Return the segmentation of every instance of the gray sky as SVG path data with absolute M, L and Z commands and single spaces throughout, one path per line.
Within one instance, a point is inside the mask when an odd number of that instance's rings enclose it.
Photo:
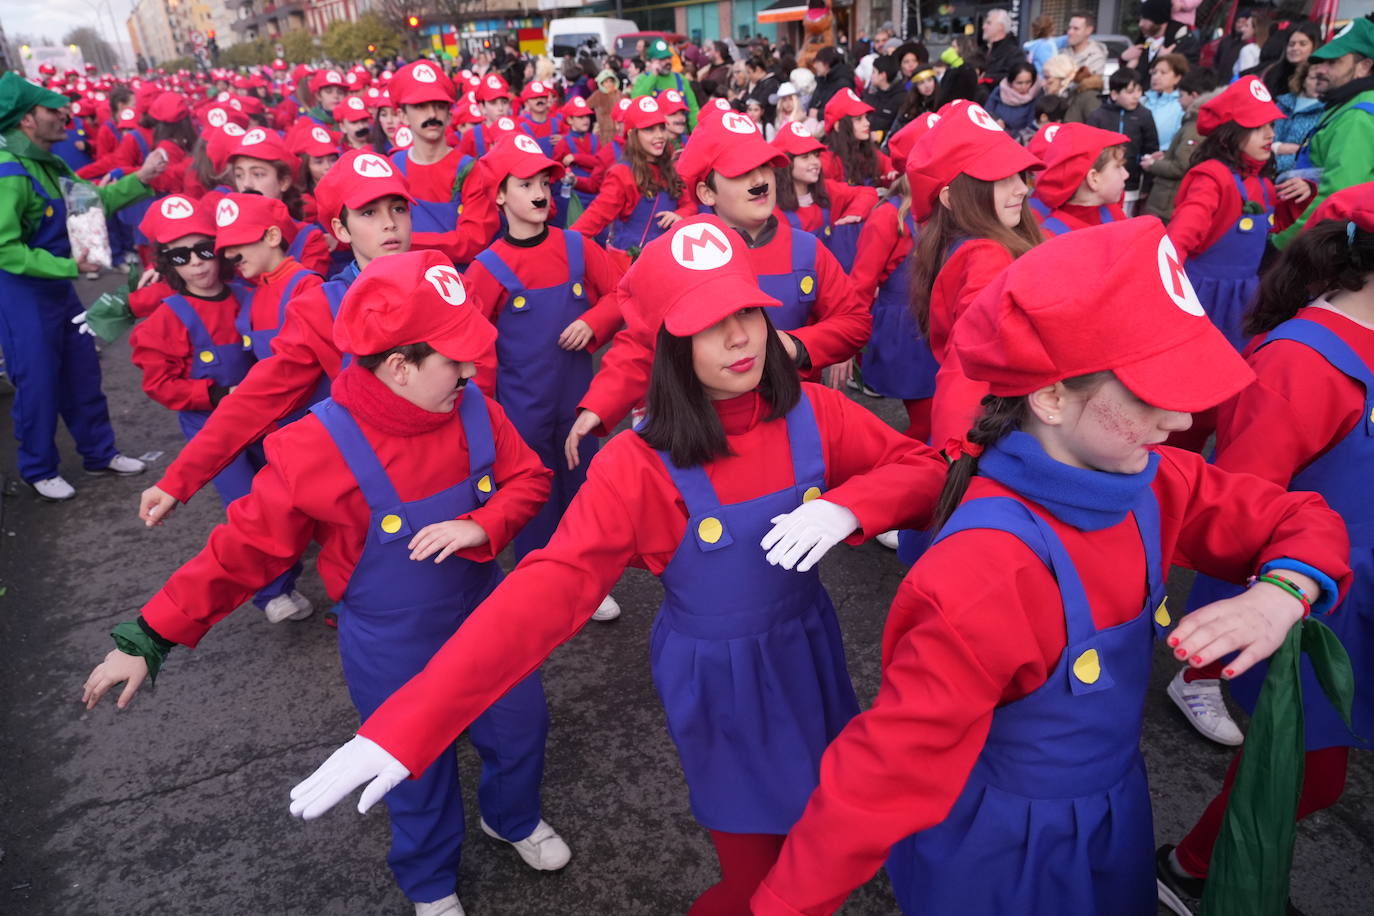
M 108 41 L 112 41 L 111 30 L 117 27 L 118 48 L 122 54 L 128 54 L 129 42 L 126 24 L 133 0 L 65 0 L 0 0 L 0 20 L 9 39 L 22 35 L 48 38 L 57 43 L 69 30 L 83 26 L 92 26 Z M 112 25 L 107 10 L 113 12 L 114 22 Z

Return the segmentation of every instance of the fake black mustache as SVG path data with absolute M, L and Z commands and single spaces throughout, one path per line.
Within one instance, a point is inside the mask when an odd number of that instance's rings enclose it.
M 240 252 L 231 256 L 225 256 L 225 261 L 229 264 L 236 267 L 242 262 L 243 256 Z
M 758 197 L 765 196 L 769 190 L 769 184 L 765 182 L 748 189 L 749 194 L 754 197 Z
M 440 119 L 431 118 L 424 121 L 421 126 L 422 129 L 433 127 L 440 128 L 444 127 L 444 122 Z
M 530 201 L 530 205 L 535 208 L 540 209 L 547 208 L 549 205 L 549 200 L 546 198 L 541 198 Z
M 259 190 L 251 188 L 247 188 L 237 192 L 243 194 L 249 194 L 261 196 L 262 192 Z

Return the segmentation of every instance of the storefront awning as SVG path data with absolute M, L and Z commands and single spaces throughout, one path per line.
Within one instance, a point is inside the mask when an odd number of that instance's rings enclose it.
M 800 21 L 804 18 L 808 8 L 806 3 L 798 0 L 776 0 L 772 4 L 760 11 L 757 16 L 757 21 L 762 24 L 768 24 L 785 22 Z

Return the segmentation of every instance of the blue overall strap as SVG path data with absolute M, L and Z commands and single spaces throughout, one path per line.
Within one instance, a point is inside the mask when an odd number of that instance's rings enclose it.
M 1142 541 L 1146 565 L 1147 602 L 1154 604 L 1158 599 L 1158 606 L 1150 608 L 1153 628 L 1157 639 L 1162 637 L 1172 622 L 1166 608 L 1165 570 L 1160 529 L 1160 513 L 1158 499 L 1152 487 L 1146 487 L 1139 495 L 1131 509 Z
M 253 297 L 251 290 L 249 295 L 244 297 L 237 297 L 239 302 L 239 309 L 235 321 L 236 328 L 243 337 L 243 342 L 245 349 L 251 348 L 252 342 L 249 336 L 252 329 L 251 317 Z
M 831 234 L 831 211 L 829 205 L 822 207 L 822 218 L 820 232 L 828 236 Z
M 150 154 L 150 149 L 146 140 L 140 131 L 136 129 L 130 132 L 136 144 L 139 148 L 141 153 L 145 159 Z
M 1043 219 L 1049 216 L 1053 210 L 1036 196 L 1030 196 L 1025 199 L 1033 213 Z
M 671 75 L 673 75 L 678 92 L 685 97 L 686 93 L 683 81 L 681 75 L 675 72 Z
M 1311 320 L 1294 318 L 1283 323 L 1269 333 L 1257 349 L 1261 349 L 1277 340 L 1290 340 L 1307 346 L 1318 353 L 1333 367 L 1364 387 L 1366 400 L 1361 426 L 1366 435 L 1374 435 L 1374 374 L 1356 352 L 1337 334 L 1325 326 Z
M 588 138 L 590 148 L 586 153 L 590 155 L 595 155 L 599 150 L 600 146 L 599 135 L 594 131 L 589 131 L 586 135 L 582 135 Z
M 479 263 L 503 286 L 512 297 L 528 289 L 518 276 L 493 248 L 488 248 L 479 253 L 474 259 Z
M 390 155 L 390 160 L 398 169 L 403 175 L 407 175 L 408 155 L 408 150 L 397 150 Z
M 1242 178 L 1237 172 L 1232 171 L 1231 175 L 1240 195 L 1242 203 L 1242 212 L 1244 209 L 1244 205 L 1250 201 L 1249 195 Z M 1262 176 L 1256 176 L 1261 188 L 1262 197 L 1266 210 L 1271 210 L 1273 205 L 1271 201 L 1267 184 L 1265 180 Z
M 482 477 L 490 478 L 493 472 L 496 455 L 494 438 L 489 411 L 480 388 L 470 380 L 463 388 L 458 410 L 463 427 L 469 455 L 469 477 L 478 478 L 476 490 L 479 501 L 485 502 L 494 489 L 491 479 L 483 488 Z
M 321 286 L 328 303 L 332 319 L 337 320 L 343 297 L 360 272 L 354 260 Z
M 619 162 L 623 161 L 624 152 L 622 143 L 618 140 L 611 140 L 615 161 Z
M 305 277 L 314 274 L 309 269 L 303 268 L 291 276 L 279 300 L 277 329 L 280 329 L 284 323 L 287 305 L 300 283 Z
M 573 295 L 577 298 L 586 298 L 585 263 L 584 247 L 585 239 L 581 232 L 564 231 L 563 233 L 568 264 L 568 281 L 572 288 Z
M 803 230 L 793 233 L 792 244 L 792 269 L 794 273 L 816 272 L 818 241 L 815 235 Z
M 1104 204 L 1099 207 L 1099 223 L 1104 225 L 1115 221 L 1115 217 L 1109 206 Z
M 119 130 L 116 124 L 111 120 L 106 119 L 103 123 L 106 128 L 117 138 L 119 137 Z
M 366 437 L 349 411 L 330 397 L 313 405 L 310 409 L 320 420 L 338 448 L 346 463 L 358 482 L 360 490 L 371 511 L 395 514 L 405 518 L 404 505 Z
M 288 248 L 288 255 L 299 259 L 305 248 L 306 242 L 314 235 L 322 232 L 322 229 L 314 223 L 306 224 L 299 228 L 295 237 Z
M 451 200 L 456 201 L 460 200 L 462 186 L 467 176 L 464 170 L 476 164 L 477 159 L 464 153 L 460 158 L 454 173 L 454 184 L 452 190 Z
M 824 455 L 820 432 L 811 402 L 804 388 L 797 403 L 785 416 L 788 432 L 795 485 L 802 486 L 809 484 L 823 487 L 825 479 Z
M 167 297 L 163 301 L 182 323 L 187 331 L 190 343 L 193 349 L 197 351 L 209 351 L 213 354 L 213 341 L 202 319 L 184 296 L 178 294 Z
M 485 129 L 485 125 L 478 124 L 475 130 L 474 142 L 477 152 L 478 159 L 486 153 Z
M 1067 234 L 1072 231 L 1070 227 L 1060 219 L 1056 217 L 1047 217 L 1041 223 L 1041 227 L 1053 233 L 1057 236 Z M 951 248 L 951 257 L 955 249 Z
M 796 232 L 806 232 L 796 211 L 794 210 L 785 210 L 781 211 L 784 217 Z
M 962 246 L 971 239 L 967 236 L 962 236 L 957 238 L 950 244 L 942 264 L 950 261 Z

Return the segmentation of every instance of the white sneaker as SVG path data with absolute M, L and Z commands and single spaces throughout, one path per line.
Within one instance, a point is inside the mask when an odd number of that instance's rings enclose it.
M 482 819 L 479 824 L 484 833 L 493 838 L 511 844 L 528 866 L 541 871 L 552 871 L 561 869 L 570 861 L 571 853 L 567 845 L 551 826 L 541 819 L 532 833 L 521 841 L 509 841 L 499 835 Z
M 268 621 L 274 624 L 280 623 L 290 619 L 301 619 L 296 616 L 300 613 L 300 609 L 289 594 L 283 594 L 272 598 L 263 609 Z
M 608 594 L 595 611 L 591 619 L 597 621 L 608 621 L 613 620 L 619 617 L 621 613 L 621 609 L 618 603 L 612 596 Z
M 31 484 L 34 489 L 41 498 L 48 501 L 57 502 L 69 500 L 76 495 L 75 489 L 61 476 L 40 480 Z
M 879 544 L 891 550 L 897 550 L 899 545 L 899 534 L 897 530 L 891 530 L 879 534 L 873 539 Z
M 142 474 L 147 468 L 147 464 L 141 460 L 120 454 L 116 455 L 107 465 L 101 468 L 87 469 L 87 474 L 99 475 L 109 473 L 121 476 L 131 476 Z
M 1167 694 L 1197 731 L 1211 740 L 1227 746 L 1237 746 L 1243 744 L 1243 734 L 1228 712 L 1222 696 L 1219 679 L 1200 679 L 1189 682 L 1183 681 L 1185 669 L 1180 669 L 1168 685 Z
M 293 590 L 288 596 L 297 609 L 296 613 L 291 615 L 287 619 L 293 621 L 298 621 L 307 619 L 312 615 L 314 610 L 312 602 L 300 592 Z
M 465 916 L 463 908 L 456 894 L 451 894 L 439 900 L 428 902 L 418 902 L 414 903 L 415 911 L 415 916 Z
M 90 280 L 94 280 L 99 279 L 101 274 L 98 270 L 96 271 L 89 271 L 84 273 L 85 279 Z

